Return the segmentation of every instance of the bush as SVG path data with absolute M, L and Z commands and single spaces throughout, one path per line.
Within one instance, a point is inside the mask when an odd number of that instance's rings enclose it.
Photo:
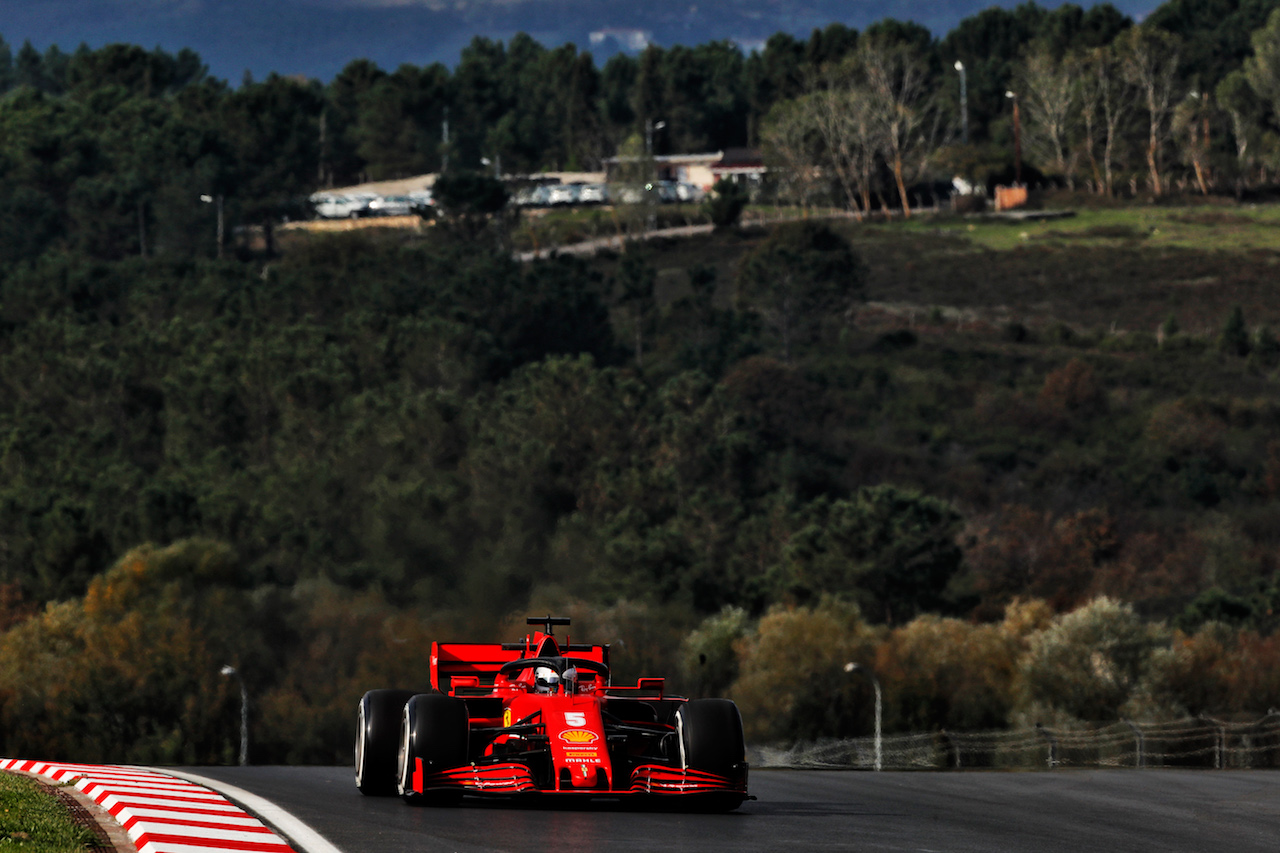
M 734 227 L 738 222 L 748 201 L 748 192 L 735 182 L 722 178 L 714 185 L 712 193 L 704 203 L 709 216 L 716 229 L 726 229 Z
M 773 608 L 760 619 L 756 632 L 739 644 L 740 677 L 730 692 L 741 708 L 747 738 L 753 742 L 811 740 L 825 736 L 852 736 L 866 733 L 872 725 L 871 690 L 865 679 L 847 674 L 844 668 L 847 662 L 870 663 L 874 656 L 875 635 L 855 605 L 827 600 L 815 608 Z
M 1044 632 L 1033 637 L 1021 671 L 1033 709 L 1089 721 L 1111 721 L 1119 719 L 1149 670 L 1153 653 L 1166 637 L 1163 626 L 1147 623 L 1129 606 L 1103 596 L 1073 612 L 1061 616 Z

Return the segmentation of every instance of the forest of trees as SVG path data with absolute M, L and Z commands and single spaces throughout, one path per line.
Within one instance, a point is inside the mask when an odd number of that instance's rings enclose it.
M 1265 4 L 1168 3 L 1137 29 L 1108 7 L 988 10 L 940 40 L 891 21 L 860 34 L 835 25 L 802 42 L 781 35 L 747 58 L 726 45 L 657 49 L 595 69 L 590 56 L 517 37 L 506 45 L 476 40 L 455 68 L 381 70 L 357 61 L 328 85 L 275 77 L 234 87 L 206 77 L 198 58 L 124 46 L 0 57 L 0 575 L 0 752 L 53 759 L 214 763 L 234 758 L 238 698 L 219 667 L 237 665 L 253 696 L 254 761 L 346 761 L 353 705 L 368 687 L 423 684 L 430 639 L 515 639 L 526 611 L 573 615 L 575 636 L 614 644 L 619 676 L 670 675 L 674 689 L 738 698 L 756 740 L 858 734 L 867 726 L 866 685 L 839 676 L 850 659 L 882 673 L 892 729 L 966 727 L 1261 710 L 1280 704 L 1275 611 L 1280 604 L 1280 416 L 1274 310 L 1222 311 L 1213 334 L 1179 328 L 1173 296 L 1160 330 L 1122 336 L 1067 321 L 1040 328 L 957 323 L 962 277 L 912 323 L 864 319 L 857 309 L 913 269 L 893 225 L 797 223 L 589 259 L 512 260 L 503 221 L 442 225 L 410 235 L 315 235 L 215 259 L 213 211 L 198 195 L 224 196 L 231 222 L 272 224 L 325 183 L 437 169 L 445 107 L 453 130 L 449 162 L 463 168 L 494 152 L 512 169 L 593 163 L 656 117 L 669 122 L 662 151 L 765 143 L 823 99 L 867 100 L 875 56 L 925 64 L 929 109 L 889 147 L 835 189 L 850 206 L 923 177 L 918 164 L 961 153 L 1009 169 L 1004 88 L 1045 63 L 1070 80 L 1087 58 L 1125 63 L 1148 41 L 1180 60 L 1163 96 L 1131 106 L 1108 136 L 1083 136 L 1079 99 L 1050 158 L 1026 88 L 1027 161 L 1065 183 L 1091 181 L 1090 157 L 1109 149 L 1112 179 L 1090 189 L 1200 192 L 1173 116 L 1190 95 L 1242 84 L 1263 93 L 1279 21 Z M 1271 101 L 1250 94 L 1251 111 L 1199 117 L 1203 174 L 1228 190 L 1261 186 L 1275 154 Z M 1037 247 L 981 256 L 985 271 L 1055 284 L 1073 263 Z M 1123 276 L 1087 292 L 1116 303 L 1146 256 L 1134 245 L 1088 262 Z M 969 68 L 971 145 L 957 143 L 955 57 Z M 1269 254 L 1241 267 L 1233 293 L 1272 276 Z M 1219 256 L 1185 254 L 1145 266 L 1221 267 Z M 832 176 L 862 156 L 853 148 L 821 169 Z M 807 132 L 814 164 L 838 151 Z M 918 147 L 925 128 L 948 148 Z
M 651 125 L 655 153 L 683 153 L 746 146 L 763 147 L 775 172 L 769 189 L 796 201 L 858 207 L 907 205 L 907 186 L 963 176 L 979 185 L 1016 177 L 1086 187 L 1103 194 L 1161 194 L 1176 186 L 1242 192 L 1267 184 L 1280 165 L 1280 31 L 1271 0 L 1169 0 L 1138 26 L 1110 5 L 988 8 L 939 39 L 917 25 L 886 20 L 859 32 L 835 23 L 803 40 L 781 33 L 747 56 L 728 42 L 649 48 L 637 56 L 617 54 L 602 65 L 571 44 L 547 49 L 523 33 L 503 42 L 476 37 L 453 67 L 404 65 L 391 72 L 356 58 L 329 82 L 274 76 L 233 86 L 211 77 L 197 54 L 114 44 L 98 49 L 0 45 L 0 261 L 32 258 L 53 246 L 109 259 L 129 255 L 210 253 L 210 210 L 199 197 L 224 198 L 230 224 L 266 224 L 306 215 L 305 197 L 318 188 L 499 162 L 508 173 L 590 168 L 640 140 Z M 1024 169 L 1015 169 L 1013 102 L 1005 93 L 1017 93 Z M 963 64 L 967 95 L 962 116 L 957 62 Z

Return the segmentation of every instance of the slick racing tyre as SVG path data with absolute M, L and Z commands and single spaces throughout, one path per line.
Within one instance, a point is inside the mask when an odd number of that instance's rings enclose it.
M 398 791 L 406 800 L 425 802 L 447 800 L 461 792 L 427 792 L 423 794 L 414 790 L 413 779 L 420 759 L 424 777 L 468 763 L 469 717 L 463 700 L 437 693 L 414 695 L 404 707 L 400 727 L 397 766 Z
M 396 764 L 401 720 L 404 706 L 415 693 L 407 690 L 380 689 L 367 692 L 361 700 L 358 709 L 355 743 L 355 768 L 356 786 L 362 794 L 373 796 L 390 796 L 396 793 Z
M 688 701 L 676 711 L 676 725 L 680 740 L 681 764 L 684 769 L 703 771 L 732 779 L 739 779 L 745 760 L 745 743 L 741 717 L 735 703 L 724 699 L 700 699 Z M 733 792 L 698 794 L 696 800 L 689 804 L 705 811 L 728 811 L 738 807 L 744 799 L 743 795 Z

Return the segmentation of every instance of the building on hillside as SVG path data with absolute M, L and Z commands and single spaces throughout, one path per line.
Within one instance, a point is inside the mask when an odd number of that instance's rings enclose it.
M 758 188 L 767 171 L 760 151 L 754 149 L 737 148 L 725 150 L 719 160 L 709 168 L 715 180 L 726 179 L 734 183 L 741 184 L 752 190 Z
M 748 149 L 728 149 L 723 151 L 689 154 L 652 156 L 652 174 L 644 176 L 646 180 L 672 181 L 696 186 L 703 191 L 709 191 L 718 179 L 724 178 L 753 187 L 758 185 L 767 170 L 759 151 Z M 628 176 L 626 172 L 644 164 L 644 158 L 629 156 L 616 156 L 603 160 L 607 181 L 616 183 L 635 178 Z

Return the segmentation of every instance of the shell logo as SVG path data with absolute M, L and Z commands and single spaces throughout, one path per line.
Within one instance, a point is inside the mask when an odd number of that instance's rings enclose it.
M 562 741 L 572 744 L 587 744 L 596 742 L 598 738 L 597 734 L 591 731 L 585 730 L 568 730 L 560 733 L 559 737 Z

